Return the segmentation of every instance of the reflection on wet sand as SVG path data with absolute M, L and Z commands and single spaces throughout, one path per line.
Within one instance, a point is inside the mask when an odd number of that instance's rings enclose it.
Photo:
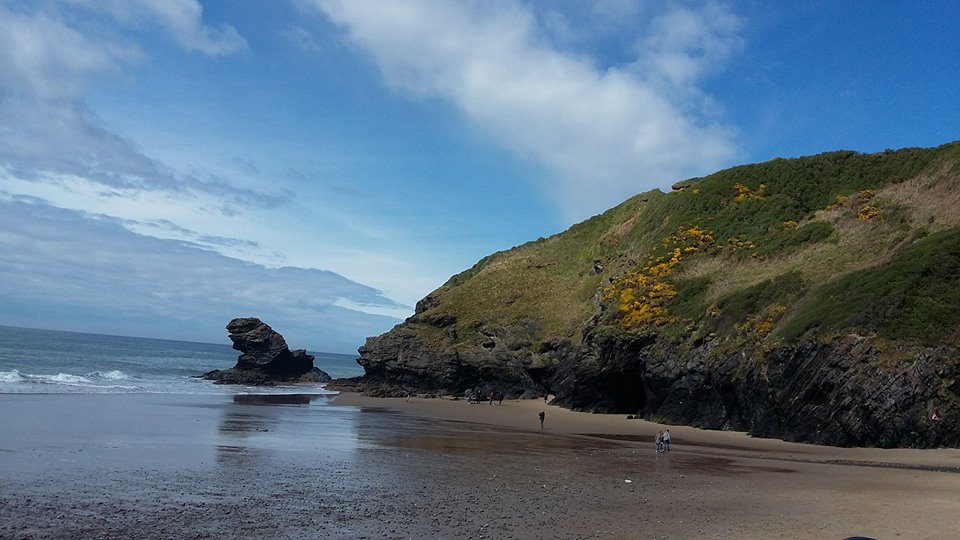
M 504 455 L 520 455 L 538 452 L 558 450 L 587 451 L 618 446 L 615 442 L 599 440 L 584 439 L 572 436 L 547 434 L 506 428 L 492 428 L 474 425 L 459 425 L 454 422 L 431 422 L 416 429 L 403 432 L 391 431 L 383 434 L 376 442 L 381 446 L 413 450 L 424 450 L 432 452 L 448 454 L 463 454 L 478 453 Z
M 361 410 L 361 420 L 358 426 L 358 437 L 366 448 L 389 448 L 427 452 L 446 455 L 493 454 L 504 456 L 517 456 L 559 450 L 587 453 L 600 449 L 621 446 L 616 442 L 599 439 L 571 436 L 453 421 L 440 421 L 399 414 L 388 409 L 364 406 Z M 395 429 L 402 423 L 407 429 Z
M 238 394 L 233 396 L 233 402 L 237 404 L 248 405 L 308 405 L 315 400 L 322 398 L 327 400 L 331 396 L 320 394 Z
M 358 439 L 362 443 L 361 450 L 396 449 L 455 459 L 478 455 L 489 457 L 496 456 L 510 459 L 559 451 L 567 454 L 587 457 L 599 451 L 635 452 L 632 462 L 636 475 L 704 474 L 719 477 L 758 473 L 793 473 L 797 471 L 788 465 L 778 466 L 762 465 L 744 456 L 715 456 L 676 448 L 672 451 L 656 454 L 644 444 L 636 450 L 638 442 L 646 443 L 646 438 L 628 435 L 590 434 L 580 435 L 556 435 L 533 431 L 452 421 L 439 421 L 406 415 L 385 408 L 363 407 L 358 425 Z M 395 429 L 401 423 L 408 429 Z
M 277 412 L 255 408 L 259 406 L 308 405 L 315 400 L 327 396 L 315 394 L 238 394 L 233 396 L 233 404 L 229 406 L 222 419 L 219 428 L 221 434 L 230 438 L 229 444 L 217 444 L 217 461 L 222 464 L 237 465 L 249 465 L 263 455 L 264 451 L 247 440 L 256 434 L 270 432 L 278 418 Z
M 795 473 L 795 469 L 784 467 L 765 466 L 745 463 L 741 460 L 727 457 L 710 456 L 699 454 L 681 454 L 671 451 L 672 455 L 664 456 L 671 461 L 671 466 L 681 472 L 688 473 L 702 473 L 714 476 L 729 476 L 750 473 L 770 472 L 779 473 Z

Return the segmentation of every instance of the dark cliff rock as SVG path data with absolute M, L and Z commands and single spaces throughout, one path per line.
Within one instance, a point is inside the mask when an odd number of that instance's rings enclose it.
M 400 325 L 385 335 L 368 339 L 358 360 L 367 372 L 357 385 L 372 395 L 397 396 L 415 392 L 461 395 L 501 393 L 509 397 L 533 397 L 554 394 L 553 404 L 586 412 L 633 414 L 655 421 L 712 429 L 746 431 L 756 436 L 827 445 L 925 448 L 960 445 L 960 412 L 952 404 L 960 391 L 960 372 L 943 372 L 944 359 L 960 353 L 951 349 L 917 349 L 910 360 L 900 360 L 883 367 L 872 339 L 849 334 L 826 342 L 803 342 L 767 351 L 740 349 L 724 354 L 718 340 L 683 349 L 655 335 L 588 334 L 582 342 L 556 341 L 541 344 L 535 355 L 526 349 L 511 350 L 494 337 L 492 347 L 458 352 L 450 340 L 441 347 L 425 344 L 413 330 Z M 938 408 L 945 420 L 936 422 L 930 419 L 932 409 Z
M 322 383 L 330 381 L 331 377 L 320 369 L 313 366 L 314 357 L 302 349 L 290 351 L 284 338 L 269 326 L 256 318 L 237 318 L 230 321 L 226 328 L 234 348 L 242 353 L 234 367 L 226 370 L 215 370 L 200 376 L 220 384 L 267 385 L 279 383 Z
M 476 347 L 461 350 L 454 346 L 456 335 L 453 327 L 456 317 L 444 315 L 421 316 L 416 314 L 407 322 L 430 325 L 443 332 L 442 344 L 426 344 L 419 333 L 401 325 L 384 335 L 368 338 L 365 344 L 359 348 L 360 356 L 358 363 L 366 370 L 360 387 L 369 394 L 376 396 L 403 396 L 413 392 L 484 396 L 494 394 L 518 397 L 533 397 L 542 395 L 542 388 L 532 377 L 529 371 L 529 353 L 521 349 L 516 337 L 508 332 L 485 329 Z
M 791 441 L 844 446 L 860 446 L 925 448 L 960 445 L 960 425 L 955 421 L 960 412 L 954 406 L 958 389 L 944 386 L 960 378 L 960 373 L 945 373 L 941 367 L 960 350 L 916 350 L 912 358 L 884 364 L 871 339 L 849 334 L 826 342 L 801 343 L 757 353 L 745 349 L 724 355 L 709 346 L 685 350 L 655 338 L 633 336 L 605 337 L 588 341 L 575 357 L 566 358 L 549 377 L 557 392 L 556 403 L 573 409 L 597 412 L 637 414 L 651 420 L 715 429 L 747 431 L 755 436 L 782 438 Z M 945 421 L 931 421 L 931 413 L 936 407 L 944 417 Z

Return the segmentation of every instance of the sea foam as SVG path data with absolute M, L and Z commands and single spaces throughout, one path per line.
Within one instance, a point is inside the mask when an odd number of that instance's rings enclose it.
M 115 380 L 124 380 L 129 378 L 126 374 L 121 371 L 117 370 L 113 370 L 109 371 L 95 371 L 88 374 L 88 377 L 92 377 L 97 378 Z
M 23 376 L 21 376 L 18 370 L 15 369 L 11 371 L 0 371 L 0 383 L 16 383 L 21 382 L 25 380 Z
M 89 384 L 93 382 L 86 377 L 78 375 L 63 373 L 59 373 L 56 375 L 29 375 L 27 376 L 40 382 L 44 382 L 58 384 Z

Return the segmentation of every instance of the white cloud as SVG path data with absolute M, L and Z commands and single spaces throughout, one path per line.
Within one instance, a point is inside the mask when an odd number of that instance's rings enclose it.
M 93 79 L 102 74 L 116 70 L 122 64 L 135 61 L 141 57 L 138 47 L 121 41 L 86 35 L 72 27 L 56 13 L 40 10 L 33 12 L 16 11 L 0 4 L 0 74 L 0 87 L 5 91 L 4 102 L 14 96 L 30 96 L 42 101 L 74 100 Z
M 296 26 L 289 29 L 284 33 L 284 37 L 292 44 L 304 52 L 309 53 L 319 53 L 324 50 L 315 37 L 310 31 L 300 26 Z
M 64 233 L 64 241 L 50 242 L 41 236 L 30 239 L 31 227 L 20 229 L 21 255 L 33 254 L 32 267 L 22 266 L 19 280 L 36 284 L 36 298 L 45 286 L 53 296 L 59 295 L 58 279 L 77 310 L 82 300 L 105 305 L 113 301 L 107 269 L 129 276 L 144 275 L 145 268 L 132 268 L 124 256 L 153 262 L 155 287 L 152 295 L 130 293 L 117 301 L 127 315 L 140 311 L 173 316 L 175 309 L 206 311 L 203 287 L 169 291 L 163 280 L 182 284 L 192 259 L 180 257 L 170 246 L 188 246 L 197 259 L 208 258 L 221 266 L 225 282 L 249 278 L 250 284 L 277 281 L 275 292 L 302 268 L 316 275 L 346 275 L 373 285 L 365 296 L 356 282 L 344 291 L 338 280 L 318 280 L 311 286 L 293 285 L 287 312 L 297 314 L 306 309 L 302 325 L 317 321 L 315 310 L 328 314 L 321 324 L 335 329 L 332 313 L 343 315 L 342 325 L 379 334 L 399 317 L 409 315 L 416 300 L 447 277 L 440 269 L 426 272 L 402 242 L 385 240 L 375 221 L 349 210 L 297 200 L 279 183 L 273 184 L 275 172 L 260 171 L 255 160 L 230 161 L 230 170 L 184 160 L 185 173 L 139 148 L 135 141 L 110 130 L 87 104 L 87 96 L 109 82 L 133 74 L 148 55 L 135 40 L 157 29 L 184 49 L 214 56 L 242 50 L 246 44 L 231 26 L 204 25 L 201 6 L 195 1 L 78 0 L 0 3 L 0 199 L 23 197 L 42 202 L 18 209 L 24 216 L 56 206 L 68 219 L 58 222 L 76 230 L 98 230 L 97 221 L 109 220 L 113 233 L 92 235 L 98 243 Z M 270 193 L 239 187 L 238 176 L 257 176 L 246 184 Z M 68 259 L 88 251 L 94 259 L 85 264 Z M 255 298 L 255 287 L 248 286 L 227 296 L 234 301 L 245 290 Z M 78 269 L 74 274 L 64 270 L 45 276 L 47 267 Z M 129 285 L 145 289 L 146 280 Z
M 650 25 L 649 32 L 641 41 L 639 57 L 634 66 L 638 74 L 652 80 L 659 80 L 679 92 L 695 90 L 697 82 L 706 75 L 719 70 L 726 64 L 732 54 L 742 46 L 742 41 L 736 33 L 740 28 L 741 22 L 734 14 L 719 4 L 708 3 L 699 9 L 678 6 L 655 17 Z
M 308 268 L 324 268 L 377 288 L 400 303 L 388 307 L 359 303 L 337 304 L 361 312 L 403 318 L 413 313 L 412 307 L 423 294 L 441 284 L 451 272 L 421 264 L 429 255 L 419 255 L 397 239 L 387 241 L 387 233 L 368 219 L 331 207 L 320 215 L 299 201 L 290 201 L 279 214 L 270 209 L 246 207 L 241 214 L 220 211 L 225 201 L 221 195 L 197 191 L 175 192 L 116 187 L 106 188 L 101 184 L 77 175 L 46 175 L 38 179 L 24 180 L 0 165 L 0 185 L 8 192 L 86 215 L 110 216 L 132 233 L 162 239 L 184 242 L 230 257 L 238 258 L 270 268 L 289 266 Z
M 122 0 L 78 1 L 63 4 L 40 2 L 20 5 L 17 9 L 0 4 L 0 83 L 3 87 L 43 99 L 76 99 L 90 82 L 106 73 L 115 72 L 124 66 L 142 59 L 143 53 L 138 45 L 122 37 L 112 26 L 129 27 L 160 26 L 183 48 L 214 56 L 236 53 L 246 49 L 246 42 L 232 26 L 225 24 L 215 29 L 202 23 L 202 6 L 195 0 Z M 104 26 L 108 19 L 114 24 Z
M 203 7 L 198 0 L 72 0 L 71 4 L 88 12 L 105 14 L 124 26 L 160 26 L 181 47 L 186 50 L 195 51 L 211 56 L 223 56 L 247 50 L 247 42 L 232 25 L 224 23 L 215 27 L 205 24 L 203 20 Z
M 223 335 L 222 326 L 235 316 L 257 316 L 278 328 L 291 329 L 287 340 L 325 350 L 348 352 L 362 344 L 365 337 L 387 331 L 399 318 L 368 314 L 370 310 L 386 313 L 410 313 L 375 289 L 357 283 L 332 272 L 292 267 L 271 268 L 224 256 L 190 242 L 154 238 L 130 232 L 119 219 L 56 208 L 36 199 L 0 192 L 0 264 L 0 321 L 30 324 L 29 312 L 42 313 L 34 325 L 54 324 L 62 328 L 92 331 L 100 330 L 83 324 L 106 324 L 106 330 L 148 336 L 215 341 Z M 94 320 L 84 321 L 76 315 L 95 313 Z M 182 335 L 169 329 L 179 327 L 191 333 Z
M 86 107 L 84 97 L 88 88 L 140 61 L 144 55 L 138 46 L 115 33 L 90 31 L 89 26 L 97 27 L 109 19 L 136 26 L 142 18 L 160 21 L 186 47 L 214 55 L 236 50 L 236 40 L 230 37 L 214 38 L 218 34 L 200 23 L 201 8 L 195 1 L 172 2 L 77 2 L 70 4 L 37 3 L 15 9 L 0 4 L 0 165 L 26 179 L 41 179 L 50 174 L 77 175 L 112 188 L 130 188 L 176 192 L 191 191 L 217 193 L 234 202 L 280 204 L 283 199 L 230 188 L 223 183 L 202 180 L 181 174 L 141 153 L 133 142 L 108 131 L 93 112 Z M 223 36 L 237 34 L 231 27 Z
M 413 312 L 408 306 L 389 306 L 366 303 L 359 303 L 343 296 L 333 303 L 335 305 L 346 309 L 363 313 L 381 315 L 397 319 L 403 319 L 413 314 Z
M 635 41 L 640 45 L 631 62 L 600 69 L 598 60 L 551 46 L 543 36 L 562 26 L 551 11 L 551 30 L 545 28 L 532 9 L 516 1 L 486 2 L 458 2 L 429 0 L 348 2 L 336 0 L 314 0 L 314 5 L 346 30 L 349 41 L 372 55 L 389 84 L 418 96 L 442 96 L 456 105 L 479 127 L 517 153 L 540 161 L 557 175 L 557 185 L 544 186 L 571 218 L 582 218 L 605 209 L 642 190 L 712 170 L 727 163 L 738 151 L 733 130 L 712 118 L 712 106 L 695 85 L 736 46 L 737 18 L 721 5 L 709 3 L 699 8 L 672 8 L 649 21 Z M 613 11 L 623 13 L 624 7 L 611 4 Z
M 214 56 L 221 56 L 235 53 L 246 49 L 247 45 L 243 37 L 239 35 L 235 28 L 225 23 L 215 29 L 202 23 L 202 7 L 197 0 L 142 0 L 138 2 L 130 2 L 126 0 L 117 0 L 127 5 L 138 4 L 145 11 L 157 17 L 163 26 L 167 28 L 183 48 Z

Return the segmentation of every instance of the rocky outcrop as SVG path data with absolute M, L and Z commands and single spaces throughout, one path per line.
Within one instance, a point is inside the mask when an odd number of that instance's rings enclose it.
M 960 372 L 945 372 L 946 358 L 955 357 L 960 351 L 941 349 L 917 349 L 896 361 L 884 361 L 872 338 L 848 334 L 826 342 L 804 342 L 766 351 L 739 348 L 724 354 L 721 339 L 705 340 L 692 348 L 679 347 L 653 334 L 588 334 L 580 343 L 558 341 L 543 343 L 536 349 L 510 349 L 496 336 L 489 338 L 490 348 L 478 347 L 469 352 L 456 351 L 452 339 L 441 346 L 425 344 L 412 329 L 403 325 L 384 335 L 366 340 L 359 361 L 366 371 L 358 387 L 373 395 L 387 396 L 421 392 L 462 396 L 500 394 L 515 398 L 554 395 L 553 404 L 581 411 L 632 414 L 655 421 L 714 429 L 745 431 L 755 435 L 792 441 L 843 446 L 932 448 L 960 446 L 960 410 L 953 406 L 960 394 Z M 932 409 L 939 409 L 945 420 L 931 421 Z
M 544 391 L 531 374 L 531 358 L 525 347 L 530 345 L 530 340 L 524 338 L 530 329 L 479 328 L 476 347 L 460 348 L 453 345 L 457 340 L 455 316 L 443 314 L 424 315 L 422 311 L 430 307 L 429 297 L 417 305 L 417 313 L 392 331 L 377 337 L 368 338 L 365 344 L 359 348 L 360 356 L 358 363 L 366 370 L 359 387 L 370 395 L 383 397 L 408 395 L 414 393 L 454 394 L 469 397 L 487 397 L 492 394 L 520 397 L 541 397 Z M 437 343 L 425 343 L 421 333 L 410 328 L 410 324 L 429 329 L 427 333 L 439 335 Z
M 235 318 L 226 327 L 234 349 L 241 352 L 236 365 L 232 368 L 224 370 L 216 370 L 203 374 L 202 378 L 212 380 L 219 384 L 272 385 L 279 383 L 323 383 L 332 380 L 329 375 L 313 365 L 314 357 L 302 349 L 290 351 L 284 338 L 269 326 L 256 318 Z
M 960 412 L 954 406 L 960 373 L 944 373 L 945 359 L 959 351 L 915 350 L 909 360 L 884 361 L 870 338 L 848 335 L 825 342 L 806 342 L 763 352 L 741 349 L 724 355 L 711 343 L 685 350 L 648 336 L 597 337 L 589 340 L 578 356 L 565 358 L 549 378 L 557 389 L 557 403 L 574 409 L 616 413 L 637 413 L 646 419 L 708 428 L 746 431 L 756 436 L 780 438 L 791 441 L 844 446 L 897 447 L 923 448 L 960 445 L 960 423 L 930 420 L 933 408 L 940 409 L 945 418 L 956 418 Z

